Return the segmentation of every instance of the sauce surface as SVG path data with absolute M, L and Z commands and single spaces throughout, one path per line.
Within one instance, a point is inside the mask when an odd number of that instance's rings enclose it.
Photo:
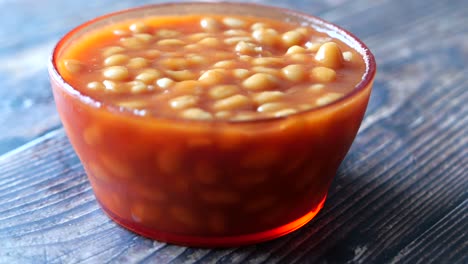
M 204 120 L 249 120 L 285 116 L 324 105 L 336 100 L 353 90 L 360 81 L 365 70 L 365 64 L 361 56 L 340 41 L 309 28 L 278 21 L 248 17 L 228 17 L 213 15 L 170 17 L 155 17 L 117 23 L 90 33 L 73 43 L 59 56 L 58 67 L 60 73 L 74 88 L 100 102 L 132 110 L 136 114 Z

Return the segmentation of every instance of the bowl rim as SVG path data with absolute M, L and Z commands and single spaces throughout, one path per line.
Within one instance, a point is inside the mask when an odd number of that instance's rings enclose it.
M 362 92 L 367 87 L 371 84 L 375 77 L 377 68 L 375 57 L 367 46 L 357 37 L 345 29 L 333 23 L 309 14 L 287 8 L 261 4 L 244 2 L 228 2 L 222 1 L 218 2 L 197 0 L 199 1 L 181 2 L 169 2 L 144 5 L 125 9 L 109 13 L 96 17 L 81 24 L 72 29 L 62 36 L 53 49 L 48 61 L 48 69 L 51 80 L 58 82 L 60 89 L 65 91 L 71 96 L 77 98 L 79 102 L 91 107 L 105 109 L 107 112 L 125 117 L 134 117 L 157 121 L 187 122 L 188 123 L 247 124 L 269 122 L 274 122 L 285 119 L 302 115 L 316 113 L 336 107 L 341 104 L 351 100 Z M 72 37 L 76 34 L 97 22 L 109 19 L 115 16 L 127 13 L 136 12 L 144 12 L 152 9 L 164 7 L 178 6 L 181 5 L 194 5 L 217 6 L 221 5 L 234 7 L 239 6 L 264 10 L 268 9 L 273 11 L 303 19 L 312 25 L 326 28 L 325 34 L 336 33 L 337 37 L 341 37 L 341 42 L 345 38 L 355 43 L 354 45 L 346 44 L 361 55 L 366 65 L 365 71 L 360 82 L 356 84 L 353 90 L 337 100 L 322 106 L 315 107 L 311 109 L 297 112 L 298 113 L 280 117 L 270 117 L 247 120 L 194 120 L 175 117 L 150 115 L 144 116 L 136 114 L 134 110 L 119 107 L 109 103 L 102 102 L 82 93 L 77 89 L 63 79 L 57 68 L 57 60 L 58 54 L 62 47 Z

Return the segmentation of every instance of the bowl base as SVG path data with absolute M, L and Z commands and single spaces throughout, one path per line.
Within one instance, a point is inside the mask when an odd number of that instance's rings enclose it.
M 198 247 L 210 247 L 214 248 L 225 247 L 234 247 L 241 246 L 263 242 L 275 239 L 290 233 L 298 229 L 306 224 L 315 217 L 324 205 L 326 199 L 326 195 L 317 206 L 299 218 L 287 224 L 268 230 L 256 233 L 233 236 L 206 237 L 175 234 L 159 231 L 143 227 L 135 227 L 135 225 L 126 220 L 121 218 L 110 211 L 100 204 L 101 207 L 106 214 L 115 222 L 129 230 L 145 237 L 159 241 L 183 246 Z

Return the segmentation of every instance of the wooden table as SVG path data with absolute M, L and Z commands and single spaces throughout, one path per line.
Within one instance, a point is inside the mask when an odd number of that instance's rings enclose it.
M 298 231 L 274 241 L 246 247 L 217 250 L 179 247 L 149 240 L 123 229 L 107 218 L 98 206 L 84 172 L 65 135 L 56 112 L 47 76 L 46 63 L 54 43 L 67 31 L 78 24 L 99 15 L 135 5 L 133 1 L 0 0 L 0 263 L 102 263 L 106 262 L 141 263 L 380 263 L 468 263 L 467 221 L 468 157 L 468 6 L 465 0 L 361 0 L 283 1 L 263 0 L 253 1 L 291 8 L 316 15 L 343 26 L 364 40 L 375 54 L 379 67 L 374 89 L 366 117 L 356 140 L 334 181 L 324 208 L 315 219 Z M 138 1 L 139 4 L 159 1 Z

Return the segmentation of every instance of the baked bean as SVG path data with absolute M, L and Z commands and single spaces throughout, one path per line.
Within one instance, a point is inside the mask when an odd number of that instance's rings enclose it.
M 183 207 L 179 206 L 174 206 L 169 209 L 169 212 L 173 219 L 178 222 L 184 225 L 184 226 L 188 226 L 192 227 L 197 225 L 197 223 L 191 212 L 187 209 Z
M 213 37 L 213 35 L 208 33 L 195 33 L 190 35 L 186 38 L 190 41 L 195 42 L 205 38 L 212 37 Z
M 279 160 L 281 156 L 279 150 L 274 147 L 267 147 L 263 148 L 257 148 L 253 149 L 246 154 L 240 161 L 240 165 L 244 168 L 255 169 L 260 169 L 269 168 Z
M 129 27 L 130 31 L 134 32 L 135 33 L 144 33 L 149 31 L 149 26 L 142 22 L 138 22 L 131 24 Z
M 233 75 L 234 77 L 239 79 L 243 79 L 249 76 L 250 75 L 250 71 L 246 69 L 234 69 L 233 71 Z
M 320 62 L 323 66 L 334 69 L 339 68 L 342 64 L 343 58 L 342 53 L 340 49 L 336 43 L 332 42 L 328 42 L 321 45 L 315 56 L 316 61 Z
M 148 103 L 142 100 L 132 100 L 130 101 L 126 100 L 128 101 L 123 101 L 115 103 L 118 105 L 118 106 L 130 109 L 142 109 L 146 107 Z
M 134 37 L 123 37 L 125 38 L 121 38 L 120 41 L 121 45 L 129 49 L 135 50 L 144 48 L 145 46 L 145 42 L 138 38 Z
M 275 117 L 282 117 L 297 113 L 297 110 L 296 110 L 292 108 L 285 108 L 287 109 L 283 109 L 276 112 L 274 114 Z
M 222 99 L 227 97 L 233 95 L 239 91 L 239 88 L 235 85 L 219 85 L 210 89 L 209 94 L 210 98 L 214 99 L 215 100 Z
M 144 33 L 140 33 L 138 34 L 134 34 L 134 36 L 135 38 L 140 40 L 144 43 L 148 43 L 152 41 L 153 40 L 153 36 L 150 34 Z
M 135 57 L 130 59 L 127 64 L 127 67 L 134 69 L 140 69 L 145 67 L 148 66 L 149 63 L 148 62 L 145 58 L 139 57 Z
M 174 30 L 160 29 L 162 30 L 158 30 L 155 34 L 156 37 L 161 38 L 175 38 L 181 35 L 181 33 L 175 30 Z
M 131 83 L 127 83 L 130 85 L 130 89 L 131 93 L 136 94 L 142 93 L 147 91 L 148 89 L 148 87 L 144 82 L 137 80 L 133 81 L 129 82 Z
M 187 60 L 183 58 L 167 58 L 160 61 L 161 65 L 168 69 L 173 70 L 183 70 L 187 68 L 189 64 L 188 60 Z
M 131 167 L 128 166 L 127 163 L 121 162 L 112 156 L 107 154 L 102 154 L 102 152 L 99 156 L 99 159 L 105 170 L 105 171 L 109 172 L 109 176 L 113 178 L 126 179 L 130 178 L 133 175 Z
M 156 155 L 155 160 L 156 169 L 165 174 L 172 175 L 178 172 L 181 168 L 183 159 L 182 152 L 179 147 L 169 146 L 165 148 L 159 149 Z
M 228 111 L 220 111 L 215 113 L 215 117 L 218 119 L 226 119 L 232 115 L 232 113 Z
M 222 20 L 225 25 L 231 28 L 242 28 L 246 26 L 248 24 L 245 21 L 237 18 L 229 17 L 227 17 Z
M 311 85 L 306 89 L 307 91 L 316 92 L 323 90 L 325 87 L 325 85 L 321 84 L 314 84 L 312 85 Z
M 188 57 L 187 60 L 191 66 L 202 66 L 207 64 L 208 63 L 208 59 L 206 57 L 199 55 L 195 55 Z
M 300 46 L 295 45 L 290 47 L 289 47 L 286 53 L 286 55 L 293 54 L 302 53 L 306 53 L 307 51 L 307 50 Z
M 108 57 L 104 60 L 104 66 L 111 66 L 122 65 L 126 63 L 129 59 L 129 57 L 128 55 L 120 54 L 115 54 Z
M 131 34 L 129 31 L 121 29 L 117 29 L 113 31 L 113 34 L 116 36 L 127 36 Z
M 230 38 L 226 38 L 224 41 L 225 44 L 230 45 L 236 44 L 242 41 L 247 42 L 253 41 L 252 40 L 252 38 L 248 37 L 228 37 Z
M 270 74 L 264 73 L 255 73 L 255 74 L 249 77 L 242 82 L 243 87 L 248 90 L 266 90 L 274 88 L 278 83 L 278 79 L 274 76 Z
M 320 82 L 324 82 L 326 83 L 335 80 L 336 76 L 336 72 L 332 69 L 326 67 L 322 67 L 320 66 L 318 67 L 314 67 L 311 71 L 311 76 L 312 80 L 315 80 Z
M 303 80 L 306 76 L 306 71 L 304 67 L 304 66 L 297 64 L 293 64 L 285 67 L 281 70 L 283 77 L 289 81 L 298 82 Z
M 221 25 L 216 19 L 212 18 L 203 18 L 202 20 L 201 18 L 200 24 L 201 28 L 209 32 L 215 32 L 220 30 L 221 29 Z
M 184 80 L 186 81 L 181 81 L 176 83 L 171 89 L 171 91 L 175 94 L 179 94 L 184 95 L 188 94 L 193 95 L 199 95 L 205 90 L 200 88 L 202 88 L 201 82 L 193 80 Z
M 262 48 L 257 46 L 254 44 L 249 42 L 241 41 L 237 43 L 234 49 L 234 50 L 240 54 L 253 54 L 260 53 L 262 52 Z
M 224 61 L 219 61 L 214 64 L 213 67 L 216 68 L 233 68 L 236 64 L 237 63 L 233 60 L 222 60 Z
M 266 91 L 262 92 L 255 94 L 252 95 L 253 99 L 254 102 L 261 105 L 267 103 L 280 100 L 284 97 L 284 93 L 279 91 Z
M 258 112 L 271 112 L 279 110 L 285 108 L 286 106 L 284 103 L 280 102 L 267 102 L 269 103 L 265 103 L 259 106 L 257 109 Z
M 316 104 L 320 106 L 322 106 L 330 103 L 337 100 L 342 97 L 343 97 L 343 94 L 339 93 L 327 93 L 316 100 Z
M 185 96 L 181 96 L 174 98 L 169 101 L 170 106 L 174 109 L 182 109 L 192 107 L 196 105 L 198 101 L 198 97 L 197 96 L 189 95 L 183 95 Z
M 106 91 L 117 91 L 118 87 L 118 84 L 116 82 L 109 80 L 104 80 L 103 82 L 104 88 L 105 86 Z
M 213 108 L 215 111 L 228 110 L 233 110 L 246 107 L 247 106 L 251 104 L 250 100 L 247 96 L 241 95 L 237 94 L 239 95 L 234 95 L 217 101 L 213 104 Z
M 175 82 L 171 79 L 165 77 L 160 79 L 159 78 L 156 82 L 156 85 L 161 88 L 164 89 L 166 89 L 173 85 Z
M 247 36 L 250 34 L 247 31 L 238 29 L 229 29 L 231 30 L 227 30 L 222 33 L 226 36 Z
M 267 45 L 272 46 L 279 42 L 279 35 L 277 31 L 273 29 L 269 28 L 259 28 L 261 29 L 254 30 L 252 33 L 252 37 L 258 42 L 264 45 Z
M 84 130 L 83 133 L 83 139 L 86 144 L 90 146 L 95 146 L 99 144 L 101 142 L 102 138 L 102 134 L 101 130 L 99 126 L 94 124 L 95 125 L 91 125 Z
M 204 46 L 211 47 L 218 47 L 222 44 L 221 43 L 217 38 L 211 37 L 207 37 L 197 42 L 197 44 Z
M 91 82 L 87 84 L 87 88 L 91 90 L 101 90 L 105 89 L 105 87 L 101 82 L 93 81 L 95 82 Z
M 122 47 L 118 46 L 110 46 L 112 47 L 105 48 L 102 53 L 102 54 L 104 57 L 108 57 L 112 55 L 124 52 L 126 50 Z
M 189 108 L 191 109 L 184 110 L 182 113 L 182 117 L 187 119 L 198 120 L 209 120 L 213 118 L 212 114 L 208 112 L 198 108 Z
M 307 50 L 313 52 L 317 52 L 319 49 L 321 45 L 321 43 L 313 42 L 308 42 L 303 46 L 305 46 Z
M 79 72 L 82 71 L 83 67 L 83 65 L 80 61 L 76 60 L 73 60 L 69 59 L 64 61 L 64 65 L 67 70 L 68 71 L 74 74 Z
M 282 38 L 282 42 L 284 46 L 290 47 L 296 45 L 300 45 L 302 42 L 304 38 L 304 35 L 297 31 L 296 31 L 292 30 L 294 31 L 290 31 L 283 33 Z
M 161 72 L 155 69 L 153 69 L 149 68 L 151 69 L 146 69 L 144 70 L 134 78 L 137 80 L 139 80 L 147 84 L 151 84 L 152 83 L 161 76 Z
M 258 118 L 258 116 L 254 113 L 251 112 L 243 113 L 242 112 L 237 114 L 231 118 L 230 119 L 230 120 L 235 121 L 243 121 L 254 120 Z
M 178 81 L 191 80 L 195 79 L 197 76 L 195 73 L 189 70 L 180 70 L 176 71 L 170 70 L 166 70 L 165 73 L 171 78 Z
M 268 28 L 268 27 L 265 23 L 257 22 L 258 23 L 254 23 L 250 28 L 252 31 L 262 29 Z
M 200 76 L 198 80 L 202 83 L 208 85 L 213 85 L 222 83 L 225 78 L 225 70 L 219 69 L 215 69 L 213 70 L 209 70 L 205 72 Z
M 105 69 L 104 68 L 103 75 L 104 77 L 113 80 L 119 80 L 119 81 L 127 79 L 129 75 L 128 69 L 126 67 L 122 66 L 112 66 Z
M 348 62 L 350 62 L 352 60 L 353 56 L 352 52 L 348 51 L 344 52 L 342 54 L 344 60 Z
M 256 72 L 257 73 L 265 73 L 270 74 L 274 76 L 280 75 L 279 74 L 280 72 L 281 71 L 275 68 L 271 68 L 262 66 L 254 66 L 253 68 L 252 66 L 252 71 Z
M 185 42 L 181 40 L 177 39 L 164 39 L 159 41 L 156 43 L 160 46 L 180 46 L 185 45 Z
M 256 58 L 252 60 L 252 62 L 254 65 L 267 66 L 278 66 L 282 65 L 284 61 L 280 58 L 268 57 L 259 57 L 261 58 Z
M 302 54 L 298 53 L 296 54 L 291 54 L 289 58 L 295 63 L 307 64 L 310 59 L 310 55 L 306 54 Z

